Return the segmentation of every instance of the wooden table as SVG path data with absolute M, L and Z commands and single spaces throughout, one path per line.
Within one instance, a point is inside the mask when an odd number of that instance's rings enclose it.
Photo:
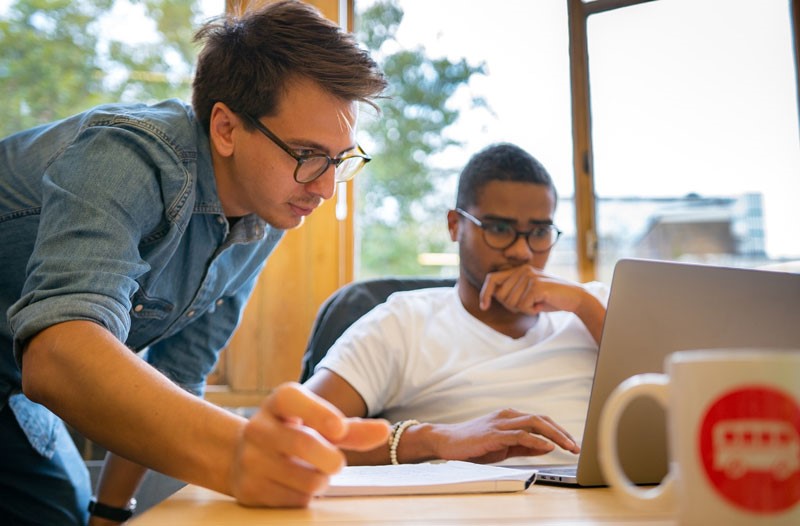
M 308 509 L 253 509 L 240 506 L 230 497 L 196 486 L 187 486 L 131 522 L 134 526 L 272 525 L 335 524 L 343 526 L 356 525 L 473 525 L 477 526 L 546 524 L 651 525 L 673 526 L 677 523 L 669 513 L 645 513 L 624 507 L 608 488 L 590 488 L 576 489 L 535 484 L 525 492 L 461 495 L 384 497 L 343 497 L 315 499 Z

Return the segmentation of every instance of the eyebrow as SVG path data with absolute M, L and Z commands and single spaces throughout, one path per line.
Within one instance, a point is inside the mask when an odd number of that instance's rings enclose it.
M 493 221 L 514 224 L 518 223 L 517 219 L 490 214 L 488 214 L 483 217 L 482 221 Z M 537 220 L 533 219 L 528 221 L 528 224 L 535 225 L 553 225 L 553 219 L 541 220 Z
M 356 143 L 333 156 L 329 152 L 323 145 L 314 141 L 305 139 L 286 139 L 285 141 L 288 146 L 295 148 L 305 148 L 314 150 L 325 154 L 326 155 L 331 156 L 331 158 L 336 159 L 345 153 L 358 148 Z

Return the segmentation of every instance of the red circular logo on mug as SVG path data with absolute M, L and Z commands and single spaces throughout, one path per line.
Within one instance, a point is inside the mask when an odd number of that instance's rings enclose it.
M 800 408 L 790 395 L 768 386 L 745 386 L 726 393 L 712 403 L 702 421 L 699 439 L 700 454 L 706 474 L 719 494 L 736 507 L 760 514 L 780 513 L 800 502 Z

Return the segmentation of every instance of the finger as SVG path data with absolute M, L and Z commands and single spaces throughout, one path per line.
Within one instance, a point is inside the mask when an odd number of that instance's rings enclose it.
M 534 455 L 541 455 L 552 451 L 556 448 L 552 442 L 536 434 L 523 430 L 515 430 L 511 431 L 505 431 L 500 434 L 500 442 L 504 448 L 522 448 Z
M 519 301 L 519 310 L 529 315 L 534 315 L 541 311 L 543 306 L 542 301 L 540 284 L 536 282 L 531 282 Z
M 523 301 L 524 297 L 531 288 L 531 283 L 527 276 L 520 275 L 519 273 L 515 273 L 503 282 L 496 290 L 494 295 L 506 308 L 515 312 L 523 310 L 525 306 Z
M 280 461 L 270 465 L 268 470 L 262 471 L 261 476 L 250 476 L 240 481 L 234 492 L 238 502 L 247 506 L 266 506 L 299 507 L 307 506 L 313 496 L 322 493 L 328 487 L 329 477 L 309 467 L 285 458 Z
M 573 438 L 568 431 L 550 417 L 546 415 L 540 415 L 525 413 L 512 409 L 505 409 L 497 416 L 503 420 L 499 425 L 503 429 L 511 430 L 512 429 L 521 429 L 538 431 L 543 430 L 549 427 L 559 431 L 565 436 L 571 439 Z
M 264 484 L 259 484 L 257 489 L 249 490 L 241 489 L 235 492 L 236 500 L 240 505 L 250 507 L 281 507 L 296 508 L 307 507 L 310 503 L 314 495 L 313 493 L 305 493 L 293 490 L 281 484 L 271 481 Z
M 255 456 L 273 457 L 273 463 L 280 465 L 284 458 L 294 462 L 299 462 L 324 474 L 332 474 L 338 472 L 345 464 L 345 459 L 342 452 L 311 427 L 291 422 L 284 422 L 268 413 L 264 415 L 255 415 L 245 428 L 245 441 L 255 449 Z
M 270 507 L 291 508 L 307 508 L 317 493 L 306 493 L 293 490 L 279 484 L 275 484 L 268 488 L 261 488 L 260 492 L 261 496 L 254 497 L 251 504 L 240 501 L 239 502 L 245 506 L 260 507 L 266 506 Z M 264 493 L 269 495 L 265 498 Z
M 549 425 L 560 431 L 563 435 L 570 439 L 571 441 L 577 443 L 573 436 L 569 432 L 569 431 L 550 417 L 546 415 L 540 415 L 541 419 L 549 423 Z
M 324 474 L 331 475 L 339 472 L 346 464 L 346 459 L 341 450 L 312 428 L 305 426 L 293 430 L 299 434 L 289 438 L 288 442 L 283 443 L 288 447 L 282 450 L 287 457 L 304 462 Z
M 350 418 L 348 422 L 348 434 L 342 439 L 335 442 L 335 445 L 343 449 L 354 451 L 369 451 L 387 443 L 390 431 L 390 425 L 386 420 L 380 419 L 372 419 Z
M 492 278 L 493 274 L 489 274 L 486 278 L 481 289 L 479 297 L 479 306 L 481 310 L 488 310 L 491 305 L 492 297 L 493 297 L 496 286 L 495 282 Z
M 533 415 L 521 413 L 512 410 L 508 410 L 502 415 L 505 420 L 501 425 L 502 429 L 509 430 L 523 430 L 535 433 L 547 438 L 565 450 L 575 453 L 579 452 L 580 448 L 575 440 L 567 430 L 548 416 L 544 415 Z
M 316 430 L 329 441 L 341 440 L 347 433 L 347 422 L 345 417 L 335 406 L 298 384 L 293 382 L 279 385 L 265 401 L 263 405 L 270 413 L 283 420 L 298 419 L 305 425 Z
M 290 432 L 283 428 L 284 424 L 265 412 L 252 419 L 244 429 L 243 438 L 237 450 L 237 459 L 233 468 L 232 477 L 233 496 L 244 505 L 261 506 L 306 506 L 313 495 L 320 493 L 328 486 L 329 476 L 311 463 L 286 453 L 291 450 L 285 444 L 294 440 Z M 343 455 L 336 448 L 332 448 L 339 464 L 344 465 Z
M 580 448 L 575 440 L 568 431 L 554 421 L 550 417 L 544 416 L 540 416 L 533 422 L 531 427 L 532 431 L 545 437 L 564 449 L 573 453 L 580 453 Z
M 479 295 L 480 301 L 479 305 L 482 310 L 486 310 L 490 307 L 492 299 L 496 296 L 498 287 L 499 287 L 513 274 L 513 270 L 511 271 L 500 271 L 488 273 L 485 278 Z

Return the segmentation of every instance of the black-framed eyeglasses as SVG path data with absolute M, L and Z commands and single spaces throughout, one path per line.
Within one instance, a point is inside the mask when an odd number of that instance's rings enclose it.
M 297 183 L 306 184 L 315 180 L 325 173 L 329 166 L 333 165 L 335 170 L 335 182 L 343 182 L 351 179 L 372 159 L 358 146 L 334 158 L 322 153 L 299 154 L 267 128 L 261 121 L 249 114 L 242 114 L 254 127 L 279 147 L 296 160 L 297 164 L 294 171 L 294 178 Z
M 550 223 L 539 224 L 527 231 L 519 231 L 513 228 L 507 221 L 483 221 L 457 207 L 456 212 L 476 225 L 482 230 L 484 239 L 487 245 L 493 249 L 504 250 L 513 245 L 519 237 L 524 237 L 531 251 L 535 253 L 546 252 L 555 245 L 562 233 L 556 226 Z

